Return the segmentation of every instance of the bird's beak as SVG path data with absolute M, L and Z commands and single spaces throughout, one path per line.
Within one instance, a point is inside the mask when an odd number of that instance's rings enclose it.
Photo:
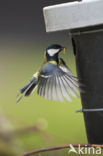
M 62 49 L 64 53 L 65 55 L 66 53 L 66 48 L 64 47 L 62 47 Z
M 66 54 L 66 48 L 64 46 L 64 54 Z

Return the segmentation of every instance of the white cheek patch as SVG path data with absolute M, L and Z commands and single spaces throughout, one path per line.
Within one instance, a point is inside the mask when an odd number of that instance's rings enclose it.
M 60 51 L 58 50 L 60 49 L 49 49 L 48 52 L 49 56 L 53 56 Z

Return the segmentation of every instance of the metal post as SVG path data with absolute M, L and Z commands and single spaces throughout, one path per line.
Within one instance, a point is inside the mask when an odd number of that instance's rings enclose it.
M 85 85 L 85 93 L 82 93 L 81 96 L 82 103 L 83 109 L 91 110 L 89 111 L 84 111 L 84 116 L 87 134 L 88 142 L 92 144 L 103 144 L 103 109 L 100 108 L 103 108 L 103 29 L 102 29 L 98 31 L 98 29 L 94 29 L 93 33 L 91 30 L 87 31 L 82 31 L 78 33 L 79 32 L 72 33 L 73 43 L 74 41 L 73 46 L 75 46 L 75 54 L 76 58 L 77 72 L 78 76 L 80 79 Z
M 85 85 L 85 93 L 82 93 L 81 96 L 83 110 L 87 134 L 88 142 L 91 144 L 103 144 L 103 90 L 103 25 L 103 0 L 84 0 L 80 2 L 75 2 L 62 4 L 44 8 L 44 14 L 47 32 L 50 32 L 64 30 L 68 30 L 71 34 L 74 52 L 76 59 L 77 72 L 78 76 L 82 81 Z

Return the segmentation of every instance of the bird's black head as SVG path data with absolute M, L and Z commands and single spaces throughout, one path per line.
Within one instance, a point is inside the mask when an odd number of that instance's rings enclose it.
M 65 48 L 60 45 L 56 44 L 53 44 L 49 46 L 46 50 L 46 55 L 47 61 L 49 61 L 53 60 L 57 62 L 58 62 L 58 56 L 59 52 L 60 52 Z

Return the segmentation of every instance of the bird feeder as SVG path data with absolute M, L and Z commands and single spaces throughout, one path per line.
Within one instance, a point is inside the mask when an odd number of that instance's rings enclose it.
M 77 74 L 80 80 L 82 80 L 85 85 L 85 93 L 81 93 L 82 108 L 81 112 L 83 112 L 84 116 L 85 123 L 88 141 L 88 143 L 93 144 L 103 144 L 103 0 L 83 0 L 81 1 L 70 2 L 66 3 L 52 6 L 46 7 L 43 9 L 46 28 L 47 33 L 48 32 L 62 31 L 66 30 L 69 31 L 71 39 L 72 39 L 73 47 L 76 62 Z

